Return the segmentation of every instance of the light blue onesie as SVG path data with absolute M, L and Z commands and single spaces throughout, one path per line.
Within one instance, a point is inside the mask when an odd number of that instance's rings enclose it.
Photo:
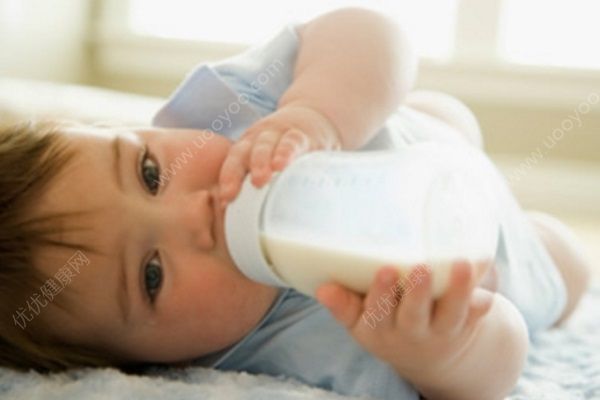
M 317 301 L 292 289 L 282 289 L 275 302 L 257 326 L 241 340 L 228 348 L 195 360 L 194 364 L 222 369 L 291 377 L 308 384 L 352 396 L 363 395 L 378 399 L 418 399 L 419 395 L 411 384 L 397 375 L 391 367 L 364 350 L 352 338 Z M 268 41 L 241 54 L 217 63 L 201 65 L 191 72 L 153 119 L 154 126 L 208 129 L 236 140 L 252 123 L 276 109 L 278 100 L 292 81 L 294 65 L 299 45 L 299 37 L 291 24 Z M 502 206 L 500 239 L 495 261 L 498 269 L 499 292 L 513 302 L 524 316 L 531 335 L 552 325 L 558 318 L 566 303 L 566 291 L 557 269 L 511 194 L 503 178 L 498 174 L 489 178 L 498 181 L 498 198 Z M 385 148 L 407 146 L 424 140 L 463 141 L 434 128 L 437 120 L 402 106 L 372 140 L 360 149 L 365 151 Z M 419 128 L 424 118 L 429 119 L 426 131 Z

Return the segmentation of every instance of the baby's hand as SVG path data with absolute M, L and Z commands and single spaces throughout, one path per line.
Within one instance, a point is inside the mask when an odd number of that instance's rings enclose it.
M 222 166 L 219 179 L 221 204 L 224 206 L 236 197 L 247 173 L 251 172 L 253 184 L 259 188 L 269 181 L 273 171 L 280 171 L 296 157 L 307 151 L 337 149 L 341 147 L 339 136 L 335 127 L 324 115 L 312 108 L 301 105 L 287 105 L 278 109 L 273 113 L 258 121 L 243 134 L 239 141 L 233 144 Z
M 460 356 L 474 336 L 483 316 L 487 314 L 492 305 L 493 293 L 475 286 L 483 273 L 467 263 L 455 263 L 452 269 L 449 286 L 441 297 L 436 300 L 432 299 L 430 270 L 422 266 L 415 268 L 407 279 L 398 280 L 398 270 L 386 267 L 379 270 L 367 295 L 362 296 L 336 283 L 328 283 L 320 286 L 316 293 L 317 299 L 328 308 L 338 322 L 344 325 L 357 342 L 374 355 L 392 365 L 399 374 L 405 377 L 424 376 L 441 376 Z

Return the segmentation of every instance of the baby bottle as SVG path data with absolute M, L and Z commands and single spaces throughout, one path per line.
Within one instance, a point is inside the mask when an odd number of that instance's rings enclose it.
M 496 200 L 490 178 L 494 167 L 479 150 L 469 146 L 432 142 L 426 142 L 396 149 L 348 152 L 317 151 L 304 154 L 292 162 L 282 171 L 274 174 L 270 182 L 258 190 L 251 184 L 249 174 L 245 179 L 238 197 L 227 207 L 225 218 L 225 238 L 232 258 L 242 273 L 250 279 L 267 285 L 291 287 L 312 297 L 321 283 L 335 281 L 358 292 L 366 294 L 380 266 L 393 266 L 399 270 L 400 279 L 406 278 L 412 269 L 425 264 L 431 270 L 433 297 L 439 297 L 447 286 L 450 268 L 453 262 L 463 260 L 475 263 L 489 263 L 495 255 L 499 228 Z

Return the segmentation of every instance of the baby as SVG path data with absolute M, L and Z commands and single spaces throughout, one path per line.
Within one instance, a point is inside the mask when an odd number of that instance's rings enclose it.
M 223 222 L 226 205 L 235 198 L 247 173 L 258 188 L 302 153 L 315 150 L 367 150 L 403 146 L 430 139 L 481 147 L 478 123 L 463 103 L 440 93 L 413 90 L 417 61 L 401 30 L 383 15 L 360 9 L 340 9 L 301 24 L 287 26 L 272 39 L 237 56 L 195 68 L 155 117 L 153 127 L 105 127 L 63 122 L 20 124 L 0 131 L 0 205 L 1 365 L 50 371 L 82 365 L 113 365 L 125 369 L 146 364 L 193 365 L 285 376 L 343 394 L 384 399 L 501 399 L 511 391 L 522 369 L 531 335 L 567 320 L 588 284 L 587 266 L 571 233 L 557 221 L 543 214 L 525 215 L 500 179 L 497 192 L 502 205 L 500 239 L 494 264 L 483 270 L 462 262 L 454 264 L 448 289 L 438 300 L 431 299 L 429 272 L 422 273 L 412 290 L 403 292 L 376 324 L 367 323 L 365 312 L 381 308 L 381 301 L 400 279 L 395 269 L 383 265 L 364 297 L 334 282 L 320 286 L 315 300 L 292 289 L 270 287 L 248 280 L 236 269 L 225 244 Z

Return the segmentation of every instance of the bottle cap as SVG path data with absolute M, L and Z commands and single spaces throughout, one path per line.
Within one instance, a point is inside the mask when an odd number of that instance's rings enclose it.
M 262 209 L 271 185 L 275 179 L 273 175 L 271 181 L 259 189 L 253 186 L 250 180 L 249 173 L 244 180 L 240 191 L 236 199 L 228 205 L 225 214 L 225 238 L 228 249 L 237 267 L 247 278 L 267 285 L 289 287 L 289 285 L 282 281 L 269 264 L 263 253 L 261 242 L 261 229 L 260 222 Z

